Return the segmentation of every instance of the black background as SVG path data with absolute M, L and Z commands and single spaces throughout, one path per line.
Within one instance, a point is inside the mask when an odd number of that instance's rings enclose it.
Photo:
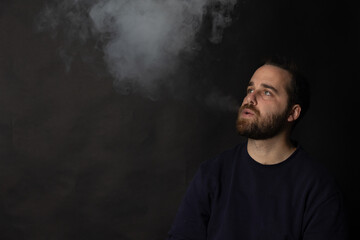
M 135 93 L 127 95 L 119 94 L 113 86 L 113 79 L 107 71 L 101 54 L 90 40 L 88 44 L 69 46 L 76 52 L 71 67 L 68 71 L 59 54 L 66 41 L 60 32 L 55 39 L 50 33 L 36 31 L 34 22 L 47 1 L 1 1 L 0 4 L 0 197 L 0 239 L 165 239 L 186 188 L 200 163 L 244 140 L 235 133 L 236 112 L 222 111 L 208 106 L 200 100 L 210 88 L 215 88 L 241 101 L 248 81 L 260 56 L 274 53 L 285 53 L 296 57 L 301 68 L 312 82 L 312 104 L 307 116 L 297 127 L 294 136 L 304 148 L 327 166 L 337 179 L 343 192 L 353 239 L 359 211 L 358 183 L 356 175 L 358 171 L 358 98 L 359 8 L 355 1 L 315 1 L 255 0 L 239 1 L 234 10 L 232 25 L 225 30 L 221 44 L 213 44 L 208 41 L 209 23 L 205 20 L 197 41 L 202 45 L 201 50 L 193 57 L 183 61 L 182 67 L 189 78 L 171 90 L 165 88 L 161 97 L 154 101 Z M 182 93 L 176 95 L 178 87 Z

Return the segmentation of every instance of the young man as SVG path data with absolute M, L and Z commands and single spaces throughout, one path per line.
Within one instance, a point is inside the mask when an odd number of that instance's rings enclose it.
M 309 99 L 308 88 L 304 78 L 299 75 L 287 60 L 279 59 L 271 59 L 255 71 L 248 85 L 247 94 L 239 110 L 236 127 L 240 134 L 247 137 L 248 141 L 235 147 L 202 164 L 190 185 L 179 209 L 172 227 L 169 233 L 169 240 L 295 240 L 344 240 L 347 236 L 341 195 L 333 179 L 326 170 L 310 157 L 305 151 L 290 140 L 290 135 L 295 123 L 304 115 L 308 107 Z

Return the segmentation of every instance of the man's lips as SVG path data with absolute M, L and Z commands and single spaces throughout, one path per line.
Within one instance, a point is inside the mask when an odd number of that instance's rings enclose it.
M 249 115 L 255 115 L 254 111 L 251 110 L 247 108 L 246 107 L 243 111 L 244 114 Z
M 240 116 L 243 117 L 252 117 L 256 115 L 258 115 L 258 111 L 256 110 L 254 110 L 248 107 L 244 107 L 241 109 L 241 113 Z

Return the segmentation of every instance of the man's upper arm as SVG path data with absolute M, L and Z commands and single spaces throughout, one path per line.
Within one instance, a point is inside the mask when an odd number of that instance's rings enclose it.
M 347 239 L 347 230 L 345 213 L 342 199 L 341 194 L 337 192 L 322 202 L 311 211 L 305 217 L 306 222 L 304 233 L 304 240 L 343 240 Z
M 209 220 L 210 214 L 210 194 L 209 179 L 203 168 L 200 168 L 190 184 L 179 208 L 171 229 L 169 233 L 169 237 L 168 240 L 205 240 L 207 237 L 207 225 Z

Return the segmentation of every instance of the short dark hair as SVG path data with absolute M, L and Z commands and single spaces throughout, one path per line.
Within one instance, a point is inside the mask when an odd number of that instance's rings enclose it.
M 300 116 L 298 120 L 302 119 L 308 110 L 310 106 L 310 100 L 311 96 L 310 87 L 309 83 L 307 79 L 303 74 L 299 72 L 298 66 L 293 58 L 281 55 L 273 55 L 275 56 L 268 57 L 263 60 L 262 65 L 271 65 L 276 66 L 289 72 L 292 76 L 290 86 L 287 91 L 289 97 L 288 102 L 288 106 L 290 107 L 298 103 L 301 107 L 301 112 Z

